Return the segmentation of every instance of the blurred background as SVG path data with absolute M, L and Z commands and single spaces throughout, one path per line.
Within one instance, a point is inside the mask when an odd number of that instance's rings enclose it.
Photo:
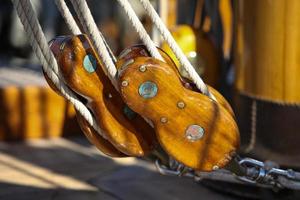
M 230 186 L 225 183 L 203 182 L 199 184 L 187 179 L 161 176 L 156 172 L 153 162 L 131 158 L 112 159 L 105 156 L 86 140 L 77 123 L 74 109 L 71 104 L 51 90 L 45 81 L 40 63 L 32 50 L 21 23 L 10 0 L 0 0 L 0 170 L 0 198 L 7 199 L 140 199 L 246 199 L 295 199 L 299 193 L 287 190 L 277 192 L 251 187 Z M 168 0 L 151 0 L 151 2 L 196 70 L 208 85 L 212 86 L 222 93 L 233 106 L 241 134 L 241 145 L 240 154 L 264 160 L 272 160 L 283 166 L 298 169 L 300 165 L 299 130 L 300 75 L 300 1 L 296 0 Z M 124 49 L 132 45 L 141 43 L 125 14 L 116 1 L 108 0 L 87 0 L 96 23 L 116 56 Z M 31 0 L 48 42 L 58 35 L 71 35 L 53 0 Z M 180 66 L 169 48 L 162 40 L 141 6 L 137 0 L 129 0 L 153 40 L 173 58 L 182 76 L 189 78 L 186 72 Z M 70 2 L 65 0 L 76 20 L 78 20 Z

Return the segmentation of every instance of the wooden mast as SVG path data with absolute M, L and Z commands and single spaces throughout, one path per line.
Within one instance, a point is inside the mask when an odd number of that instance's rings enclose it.
M 239 7 L 237 31 L 237 40 L 235 60 L 238 67 L 238 73 L 236 85 L 239 91 L 244 92 L 267 99 L 287 102 L 300 103 L 300 85 L 299 81 L 300 73 L 300 17 L 299 13 L 300 9 L 300 0 L 291 0 L 287 1 L 283 0 L 272 1 L 264 0 L 255 0 L 253 1 L 239 1 Z
M 271 159 L 282 165 L 299 167 L 300 158 L 299 153 L 300 136 L 298 133 L 300 129 L 300 84 L 299 80 L 300 74 L 300 17 L 299 13 L 300 7 L 300 0 L 279 0 L 273 1 L 265 0 L 235 1 L 237 14 L 235 31 L 236 37 L 235 54 L 234 58 L 237 71 L 236 83 L 237 93 L 237 101 L 236 112 L 242 137 L 250 140 L 242 140 L 242 145 L 247 146 L 247 151 L 261 159 Z

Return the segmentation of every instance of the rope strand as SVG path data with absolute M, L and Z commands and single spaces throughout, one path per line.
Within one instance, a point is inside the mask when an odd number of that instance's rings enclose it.
M 71 0 L 71 1 L 79 19 L 81 24 L 82 25 L 85 32 L 87 33 L 93 44 L 104 65 L 103 68 L 104 72 L 107 74 L 115 88 L 118 89 L 117 84 L 115 78 L 117 71 L 116 67 L 112 58 L 107 50 L 103 37 L 98 28 L 93 18 L 89 8 L 85 0 Z
M 65 0 L 55 0 L 55 2 L 58 8 L 66 23 L 69 29 L 72 33 L 72 34 L 76 35 L 81 34 L 81 31 L 77 24 L 68 7 L 65 2 Z
M 104 137 L 105 136 L 102 131 L 98 126 L 95 120 L 89 111 L 83 103 L 79 101 L 69 88 L 60 80 L 59 72 L 57 64 L 53 54 L 48 46 L 47 41 L 44 35 L 35 13 L 32 7 L 30 0 L 21 0 L 23 1 L 16 0 L 12 0 L 13 3 L 19 17 L 24 27 L 26 33 L 29 39 L 31 45 L 42 65 L 43 69 L 47 75 L 52 81 L 66 99 L 70 101 L 74 106 L 75 108 L 87 121 L 97 132 L 100 135 Z
M 163 61 L 163 59 L 156 47 L 154 43 L 148 34 L 137 16 L 129 2 L 126 0 L 117 0 L 122 8 L 123 8 L 131 23 L 137 32 L 140 38 L 144 43 L 148 50 L 151 56 L 155 58 Z
M 55 0 L 55 2 L 58 8 L 66 23 L 69 29 L 72 33 L 73 35 L 77 35 L 81 34 L 81 31 L 78 26 L 67 5 L 66 6 L 65 0 Z M 109 46 L 105 40 L 103 36 L 100 31 L 100 35 L 102 39 L 105 44 L 106 48 L 109 53 L 111 58 L 112 58 L 114 63 L 116 62 L 116 59 L 112 51 Z
M 186 57 L 183 52 L 178 45 L 169 31 L 164 24 L 155 10 L 151 4 L 148 0 L 139 0 L 154 24 L 160 32 L 163 38 L 167 43 L 170 47 L 181 64 L 187 72 L 188 74 L 196 85 L 199 90 L 204 94 L 215 100 L 216 100 L 214 96 L 210 93 L 206 85 L 202 79 L 200 77 Z

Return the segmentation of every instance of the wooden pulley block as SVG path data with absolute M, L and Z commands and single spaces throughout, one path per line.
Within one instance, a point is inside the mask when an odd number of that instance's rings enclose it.
M 116 65 L 119 70 L 124 65 L 126 66 L 125 62 L 132 62 L 132 59 L 139 57 L 151 57 L 151 56 L 145 45 L 141 44 L 136 44 L 138 45 L 134 45 L 123 50 L 118 57 L 117 65 Z M 157 47 L 158 52 L 160 53 L 165 62 L 172 66 L 175 66 L 175 64 L 171 57 L 163 50 L 161 48 Z
M 81 114 L 77 111 L 76 112 L 76 117 L 79 125 L 82 131 L 90 142 L 96 146 L 102 153 L 111 157 L 125 157 L 126 155 L 121 152 L 112 145 L 109 141 L 105 139 L 95 131 L 93 127 L 91 127 Z M 48 84 L 51 88 L 53 90 L 57 93 L 57 94 L 62 96 L 61 92 L 58 90 L 51 80 L 43 70 L 44 76 Z
M 50 47 L 56 57 L 63 80 L 69 88 L 75 92 L 83 100 L 94 116 L 99 126 L 103 131 L 104 136 L 116 149 L 124 154 L 131 156 L 143 156 L 151 152 L 157 143 L 154 132 L 151 126 L 146 123 L 143 118 L 138 115 L 131 110 L 127 106 L 123 101 L 120 95 L 103 71 L 101 61 L 97 56 L 88 38 L 84 35 L 74 36 L 58 37 L 51 42 Z M 83 128 L 87 135 L 93 135 L 92 140 L 101 139 L 95 136 L 93 128 L 84 122 L 80 124 L 88 128 Z
M 126 69 L 127 64 L 133 63 L 135 58 L 140 57 L 151 57 L 151 56 L 147 49 L 145 45 L 139 44 L 141 45 L 135 45 L 131 47 L 127 48 L 123 50 L 118 58 L 117 67 L 120 71 L 125 67 Z M 182 83 L 182 85 L 188 89 L 192 89 L 191 90 L 200 92 L 194 83 L 190 82 L 192 81 L 180 75 L 178 68 L 175 63 L 172 59 L 165 51 L 160 48 L 156 47 L 164 60 L 174 71 Z M 224 107 L 232 116 L 235 116 L 233 110 L 227 100 L 216 90 L 212 87 L 208 86 L 209 91 L 214 95 L 218 103 Z
M 181 79 L 173 68 L 173 67 L 166 63 L 150 57 L 136 57 L 133 62 L 123 65 L 119 75 L 119 85 L 121 94 L 124 100 L 131 109 L 143 116 L 149 119 L 153 122 L 158 139 L 161 145 L 168 154 L 183 164 L 196 170 L 207 171 L 223 167 L 229 162 L 239 146 L 239 133 L 238 128 L 233 117 L 222 105 L 202 94 L 183 87 Z
M 105 139 L 100 135 L 97 132 L 94 128 L 89 125 L 87 121 L 83 118 L 81 114 L 76 111 L 77 120 L 79 125 L 81 129 L 84 133 L 88 140 L 92 143 L 102 152 L 107 155 L 111 157 L 126 157 L 127 155 L 123 153 L 114 147 L 109 141 Z

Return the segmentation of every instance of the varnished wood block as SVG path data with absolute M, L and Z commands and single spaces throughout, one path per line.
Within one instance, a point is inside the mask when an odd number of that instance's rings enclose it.
M 122 68 L 126 68 L 127 65 L 133 63 L 135 58 L 142 57 L 151 57 L 151 56 L 147 49 L 145 45 L 135 45 L 130 47 L 123 50 L 118 58 L 117 64 L 116 65 L 120 73 L 122 70 Z M 176 67 L 176 64 L 168 54 L 163 50 L 159 48 L 157 48 L 163 59 L 174 71 L 176 75 L 180 80 L 183 86 L 188 89 L 195 91 L 200 92 L 199 90 L 194 83 L 190 80 L 186 78 L 182 77 L 178 70 L 179 67 Z M 210 86 L 208 86 L 209 91 L 214 95 L 218 103 L 222 106 L 233 116 L 234 116 L 234 114 L 233 110 L 230 105 L 227 101 L 217 90 Z
M 105 139 L 94 130 L 88 123 L 80 114 L 80 113 L 75 114 L 77 115 L 78 122 L 81 128 L 88 140 L 92 143 L 102 152 L 107 155 L 111 157 L 126 157 L 127 155 L 121 152 L 116 148 L 106 139 Z
M 124 100 L 128 106 L 141 115 L 151 120 L 154 124 L 157 136 L 160 143 L 167 153 L 185 165 L 198 170 L 208 171 L 225 166 L 231 158 L 231 156 L 237 149 L 239 145 L 239 134 L 237 126 L 231 114 L 222 106 L 206 96 L 183 87 L 180 79 L 172 67 L 165 63 L 152 58 L 142 57 L 134 59 L 134 62 L 123 67 L 119 75 L 119 84 L 121 93 Z
M 99 126 L 103 131 L 104 137 L 117 149 L 127 155 L 134 156 L 143 156 L 151 151 L 154 147 L 156 143 L 156 139 L 153 129 L 139 116 L 131 111 L 123 101 L 118 92 L 113 86 L 103 70 L 101 61 L 96 54 L 88 38 L 84 35 L 78 35 L 80 36 L 68 37 L 60 37 L 52 41 L 51 48 L 56 56 L 62 76 L 64 82 L 78 95 L 79 95 L 86 105 L 92 112 Z
M 90 142 L 96 146 L 101 152 L 109 156 L 114 157 L 122 157 L 127 156 L 121 152 L 112 145 L 108 140 L 104 138 L 91 126 L 88 123 L 80 113 L 76 111 L 77 120 L 80 127 L 82 131 Z M 47 75 L 48 74 L 44 73 L 45 78 L 47 82 L 52 89 L 52 90 L 56 92 L 57 94 L 62 96 L 61 92 L 59 91 Z

